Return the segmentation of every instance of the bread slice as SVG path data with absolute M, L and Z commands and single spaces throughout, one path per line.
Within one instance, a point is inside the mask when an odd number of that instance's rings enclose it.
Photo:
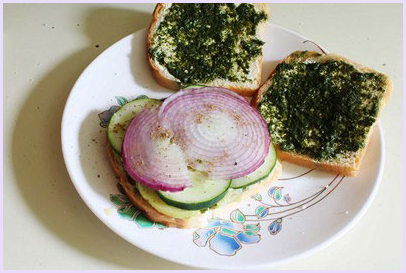
M 248 74 L 244 75 L 251 81 L 245 81 L 241 79 L 231 80 L 218 76 L 212 80 L 207 82 L 198 82 L 194 81 L 186 84 L 169 72 L 166 66 L 159 63 L 155 57 L 151 54 L 151 50 L 153 49 L 159 38 L 156 34 L 161 23 L 165 20 L 165 16 L 170 12 L 170 8 L 173 4 L 166 3 L 164 4 L 157 4 L 153 13 L 153 17 L 149 29 L 147 37 L 147 57 L 152 73 L 152 74 L 159 84 L 170 89 L 176 90 L 180 89 L 183 85 L 198 84 L 210 86 L 224 87 L 232 90 L 244 96 L 252 96 L 259 87 L 261 82 L 262 60 L 262 52 L 251 61 L 249 65 Z M 267 20 L 260 22 L 256 29 L 256 38 L 262 41 L 269 19 L 269 6 L 266 4 L 258 4 L 252 4 L 254 7 L 256 12 L 264 12 L 267 16 Z M 160 49 L 165 51 L 166 56 L 176 56 L 176 49 L 170 48 Z M 178 37 L 171 37 L 168 39 L 178 39 Z M 188 70 L 196 69 L 192 67 Z M 238 50 L 242 49 L 237 46 Z
M 352 61 L 346 58 L 333 54 L 321 54 L 316 52 L 306 51 L 296 51 L 282 60 L 279 64 L 286 63 L 293 63 L 297 62 L 304 63 L 323 63 L 329 61 L 341 61 L 351 65 L 359 72 L 364 73 L 372 73 L 380 76 L 383 80 L 383 90 L 378 102 L 378 110 L 375 116 L 375 120 L 373 124 L 367 128 L 367 133 L 364 139 L 364 145 L 358 151 L 339 156 L 331 160 L 320 160 L 306 154 L 282 149 L 276 140 L 279 136 L 274 137 L 273 139 L 276 143 L 277 154 L 279 159 L 287 161 L 314 169 L 319 169 L 348 176 L 353 176 L 357 175 L 361 163 L 364 155 L 374 127 L 378 118 L 392 91 L 392 82 L 390 78 L 374 70 Z M 251 102 L 254 107 L 258 108 L 266 93 L 273 91 L 270 88 L 277 72 L 277 67 L 259 89 L 257 93 L 254 96 Z M 271 131 L 271 135 L 277 133 Z M 325 109 L 326 112 L 331 110 L 329 109 Z
M 215 208 L 211 208 L 204 212 L 199 211 L 189 218 L 176 218 L 164 214 L 155 209 L 148 201 L 144 199 L 133 185 L 129 181 L 126 174 L 123 169 L 121 162 L 118 161 L 109 143 L 107 143 L 107 153 L 111 164 L 120 181 L 121 186 L 123 187 L 128 197 L 133 204 L 144 212 L 147 217 L 152 221 L 159 222 L 169 227 L 186 228 L 196 228 L 205 226 L 211 218 L 228 218 L 230 213 L 239 206 L 240 202 L 248 199 L 253 195 L 261 191 L 265 188 L 269 187 L 272 182 L 276 181 L 282 172 L 282 166 L 278 161 L 270 175 L 262 181 L 249 186 L 239 194 L 234 194 L 226 201 L 221 200 Z

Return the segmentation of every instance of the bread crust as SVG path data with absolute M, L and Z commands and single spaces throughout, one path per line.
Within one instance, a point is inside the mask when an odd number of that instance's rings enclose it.
M 152 41 L 155 28 L 159 22 L 159 18 L 164 8 L 164 4 L 160 3 L 156 5 L 154 10 L 151 23 L 148 30 L 146 48 L 147 46 L 147 52 L 146 57 L 152 74 L 155 79 L 160 85 L 172 90 L 178 90 L 181 88 L 180 84 L 176 80 L 168 78 L 161 70 L 157 64 L 148 52 L 152 45 Z M 259 66 L 259 70 L 254 80 L 255 84 L 253 87 L 249 87 L 243 84 L 245 83 L 237 84 L 231 84 L 226 82 L 219 84 L 214 85 L 218 87 L 223 87 L 232 90 L 240 95 L 249 97 L 253 95 L 257 90 L 261 83 L 261 76 L 263 59 L 262 55 L 258 58 Z M 265 3 L 256 4 L 268 15 L 268 19 L 266 24 L 269 22 L 270 12 L 269 6 Z M 203 83 L 206 85 L 212 85 L 209 83 Z
M 296 58 L 291 56 L 301 51 L 296 51 L 280 61 L 278 64 L 291 61 L 292 60 L 305 60 L 313 58 L 320 61 L 323 61 L 328 59 L 333 60 L 340 60 L 352 65 L 357 69 L 362 72 L 378 73 L 384 76 L 385 82 L 385 91 L 382 99 L 380 102 L 379 109 L 375 123 L 371 126 L 366 138 L 365 145 L 355 156 L 353 164 L 340 164 L 333 162 L 318 161 L 308 156 L 291 152 L 281 150 L 279 146 L 275 145 L 276 147 L 277 155 L 280 160 L 285 160 L 292 163 L 304 166 L 309 168 L 322 170 L 330 172 L 337 173 L 348 176 L 355 176 L 357 175 L 363 158 L 365 154 L 374 128 L 381 112 L 391 95 L 393 86 L 391 80 L 388 76 L 353 61 L 347 58 L 334 54 L 325 54 L 320 57 L 314 57 L 315 52 L 309 51 L 300 58 Z M 256 108 L 257 108 L 264 94 L 268 89 L 276 72 L 276 67 L 270 74 L 267 79 L 258 90 L 251 101 L 251 105 Z
M 176 90 L 178 90 L 180 86 L 177 82 L 167 78 L 161 72 L 155 61 L 151 58 L 150 54 L 148 53 L 150 48 L 151 48 L 152 42 L 153 31 L 157 26 L 159 16 L 163 8 L 163 4 L 162 3 L 158 3 L 155 8 L 152 16 L 152 20 L 148 30 L 147 36 L 146 51 L 147 52 L 146 57 L 152 74 L 156 81 L 161 85 L 169 89 Z
M 193 228 L 204 227 L 209 219 L 218 214 L 223 216 L 224 212 L 228 213 L 235 209 L 239 204 L 239 202 L 234 202 L 224 205 L 219 208 L 211 209 L 207 213 L 184 219 L 176 218 L 160 213 L 145 200 L 128 180 L 126 174 L 122 171 L 121 163 L 117 161 L 113 150 L 107 140 L 106 150 L 109 159 L 115 173 L 119 179 L 121 185 L 124 189 L 130 201 L 138 208 L 143 211 L 148 218 L 153 221 L 158 222 L 170 227 L 185 228 Z M 241 194 L 242 200 L 248 199 L 254 194 L 269 186 L 272 182 L 276 181 L 282 171 L 282 166 L 278 161 L 272 173 L 264 180 L 251 186 Z

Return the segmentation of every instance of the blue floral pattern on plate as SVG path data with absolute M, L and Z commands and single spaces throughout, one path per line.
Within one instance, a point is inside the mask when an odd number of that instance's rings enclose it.
M 219 219 L 212 219 L 206 227 L 196 230 L 193 234 L 193 241 L 197 246 L 202 247 L 209 245 L 209 248 L 220 255 L 229 256 L 233 256 L 241 249 L 243 244 L 251 244 L 258 243 L 262 237 L 259 233 L 260 229 L 260 224 L 243 224 L 243 221 L 235 222 Z

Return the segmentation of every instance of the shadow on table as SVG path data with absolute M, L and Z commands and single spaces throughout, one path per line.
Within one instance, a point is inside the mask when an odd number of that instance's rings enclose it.
M 100 260 L 116 264 L 118 268 L 145 269 L 173 269 L 186 268 L 179 265 L 151 255 L 135 247 L 119 237 L 103 224 L 85 205 L 74 188 L 67 173 L 63 159 L 61 148 L 60 126 L 64 105 L 71 89 L 76 80 L 85 67 L 104 49 L 125 36 L 137 30 L 148 26 L 151 15 L 130 10 L 107 8 L 95 8 L 86 16 L 85 25 L 80 27 L 89 38 L 89 46 L 73 54 L 68 58 L 57 65 L 38 82 L 29 95 L 16 119 L 16 125 L 13 133 L 12 156 L 13 170 L 16 177 L 17 184 L 28 207 L 47 229 L 73 248 Z

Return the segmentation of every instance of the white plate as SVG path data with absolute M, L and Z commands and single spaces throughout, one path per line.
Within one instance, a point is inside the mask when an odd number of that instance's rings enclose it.
M 141 30 L 121 40 L 109 48 L 93 61 L 82 74 L 72 90 L 65 107 L 62 123 L 62 144 L 64 157 L 69 174 L 79 194 L 93 212 L 109 227 L 123 238 L 138 247 L 163 258 L 187 265 L 206 268 L 240 268 L 274 264 L 308 254 L 327 245 L 351 228 L 367 209 L 376 193 L 381 178 L 384 156 L 383 136 L 379 125 L 375 128 L 359 175 L 354 178 L 343 178 L 339 176 L 334 180 L 335 175 L 316 171 L 312 171 L 298 178 L 278 181 L 269 189 L 247 202 L 240 205 L 239 209 L 221 222 L 214 222 L 213 227 L 200 230 L 168 228 L 147 221 L 140 212 L 128 204 L 127 200 L 116 197 L 116 204 L 110 200 L 110 194 L 119 194 L 116 185 L 117 181 L 109 164 L 105 151 L 105 129 L 100 127 L 98 114 L 117 104 L 116 95 L 130 99 L 143 94 L 157 98 L 165 97 L 173 93 L 158 85 L 151 76 L 145 57 L 145 30 Z M 307 39 L 298 34 L 271 23 L 265 39 L 264 56 L 263 80 L 280 60 L 295 50 L 317 50 L 316 45 L 302 42 Z M 308 172 L 308 169 L 283 162 L 283 178 L 290 178 Z

